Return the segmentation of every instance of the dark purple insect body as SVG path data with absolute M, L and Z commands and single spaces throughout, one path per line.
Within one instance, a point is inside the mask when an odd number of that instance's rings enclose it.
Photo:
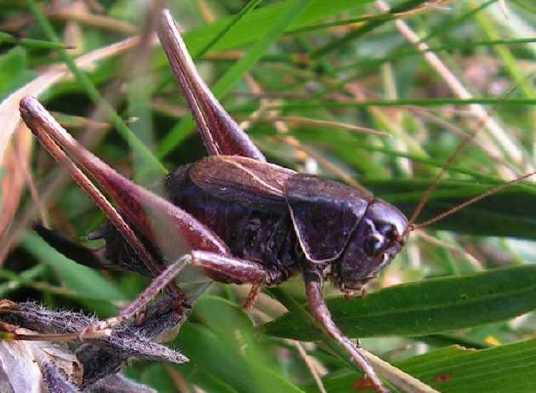
M 167 199 L 190 214 L 213 231 L 225 242 L 233 256 L 262 265 L 267 275 L 264 285 L 277 285 L 299 271 L 308 271 L 330 279 L 343 291 L 359 290 L 396 256 L 404 244 L 403 235 L 406 231 L 407 219 L 397 208 L 370 195 L 340 183 L 315 176 L 299 173 L 276 165 L 236 156 L 214 156 L 179 168 L 169 175 L 164 186 Z M 107 241 L 106 254 L 114 266 L 143 265 L 141 261 L 134 263 L 135 254 L 115 231 L 107 230 L 102 235 Z M 209 271 L 210 276 L 219 281 L 237 282 L 233 278 Z
M 402 244 L 400 236 L 406 229 L 407 219 L 398 209 L 350 187 L 333 181 L 299 173 L 274 165 L 232 156 L 216 156 L 178 169 L 169 176 L 166 187 L 169 199 L 175 204 L 183 208 L 214 231 L 229 247 L 234 256 L 262 264 L 269 273 L 270 285 L 278 284 L 296 272 L 311 267 L 323 276 L 331 275 L 341 289 L 358 289 L 373 277 L 400 251 Z

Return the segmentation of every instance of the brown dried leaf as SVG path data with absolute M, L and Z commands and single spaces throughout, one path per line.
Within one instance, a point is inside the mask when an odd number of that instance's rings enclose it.
M 117 326 L 108 333 L 85 338 L 81 342 L 76 338 L 84 329 L 95 325 L 96 319 L 77 312 L 49 310 L 35 303 L 30 302 L 16 303 L 5 299 L 0 301 L 0 332 L 4 331 L 6 337 L 23 338 L 24 330 L 49 336 L 41 336 L 47 339 L 60 339 L 57 335 L 70 336 L 75 335 L 71 347 L 83 373 L 74 383 L 81 388 L 92 388 L 95 383 L 118 372 L 127 360 L 131 358 L 182 363 L 189 360 L 178 352 L 156 342 L 165 333 L 175 329 L 182 322 L 183 316 L 166 297 L 148 306 L 145 319 L 139 323 L 133 320 L 124 325 Z M 77 349 L 72 347 L 78 345 Z
M 0 342 L 0 392 L 13 393 L 40 393 L 44 391 L 65 392 L 78 392 L 71 382 L 79 382 L 82 374 L 80 364 L 74 355 L 58 345 L 43 341 L 23 341 L 5 340 Z M 36 334 L 30 330 L 17 328 L 17 333 Z
M 4 159 L 0 166 L 0 168 L 3 172 L 0 181 L 1 186 L 0 201 L 1 210 L 0 211 L 0 237 L 1 239 L 12 221 L 19 204 L 22 193 L 24 189 L 26 175 L 24 171 L 28 168 L 31 155 L 32 141 L 31 135 L 25 125 L 21 124 L 16 131 L 12 142 L 5 152 Z

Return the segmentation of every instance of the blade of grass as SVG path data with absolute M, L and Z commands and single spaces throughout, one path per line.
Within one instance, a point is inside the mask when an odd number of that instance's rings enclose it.
M 51 267 L 70 289 L 77 293 L 82 297 L 108 302 L 127 300 L 123 293 L 113 284 L 109 281 L 104 279 L 99 273 L 89 268 L 76 264 L 49 246 L 38 236 L 30 232 L 22 241 L 23 247 L 45 264 Z
M 378 18 L 371 21 L 347 34 L 343 37 L 335 39 L 329 43 L 311 53 L 310 55 L 312 59 L 316 59 L 326 55 L 338 49 L 352 41 L 381 26 L 396 17 L 396 14 L 407 12 L 422 5 L 426 1 L 422 0 L 409 0 L 393 8 L 390 13 L 385 13 L 383 18 L 378 17 Z
M 410 106 L 414 106 L 433 107 L 449 105 L 465 106 L 474 104 L 518 107 L 522 105 L 531 106 L 536 106 L 536 99 L 528 98 L 508 98 L 477 97 L 468 99 L 446 98 L 407 99 L 387 100 L 370 100 L 359 102 L 333 102 L 333 100 L 297 101 L 272 106 L 276 109 L 287 110 L 325 108 L 339 109 L 337 108 L 365 108 L 373 106 L 383 107 Z M 244 107 L 236 110 L 237 112 L 244 111 L 248 111 L 248 108 Z
M 0 43 L 5 43 L 24 46 L 29 48 L 50 49 L 57 49 L 62 48 L 67 49 L 67 46 L 61 43 L 54 42 L 42 40 L 25 38 L 17 38 L 10 34 L 5 32 L 0 32 Z
M 460 329 L 508 319 L 523 314 L 536 308 L 536 266 L 517 266 L 461 276 L 430 279 L 386 288 L 362 298 L 350 300 L 338 297 L 328 299 L 328 305 L 338 326 L 351 337 L 374 337 L 395 335 L 408 336 L 424 335 Z M 281 337 L 303 340 L 310 340 L 318 338 L 318 330 L 311 321 L 294 312 L 286 314 L 278 319 L 265 325 L 263 330 L 267 333 Z
M 161 174 L 168 173 L 162 164 L 134 133 L 130 129 L 121 117 L 110 104 L 109 102 L 104 99 L 87 74 L 80 70 L 73 59 L 64 48 L 58 48 L 59 54 L 71 72 L 84 89 L 94 104 L 102 108 L 110 118 L 113 124 L 119 133 L 129 144 L 133 150 L 137 151 L 140 156 L 144 158 L 146 164 Z M 28 6 L 39 25 L 50 41 L 57 43 L 61 43 L 50 22 L 41 9 L 34 0 L 27 0 Z
M 215 45 L 241 20 L 258 6 L 263 0 L 251 0 L 228 22 L 220 32 L 216 35 L 203 47 L 197 51 L 195 53 L 192 57 L 195 59 L 202 57 L 205 54 Z
M 416 376 L 443 393 L 502 393 L 506 392 L 525 393 L 533 393 L 536 388 L 536 374 L 533 370 L 536 366 L 536 340 L 530 340 L 482 350 L 467 350 L 458 346 L 444 348 L 396 363 L 403 370 Z M 342 393 L 354 390 L 361 375 L 353 371 L 346 371 L 342 370 L 324 379 L 324 384 L 330 393 Z M 307 392 L 316 393 L 315 386 L 311 384 L 305 388 Z

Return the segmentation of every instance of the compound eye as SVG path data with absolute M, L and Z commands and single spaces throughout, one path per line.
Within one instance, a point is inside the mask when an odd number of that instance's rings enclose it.
M 397 235 L 397 231 L 394 225 L 390 224 L 384 224 L 377 230 L 387 239 L 392 240 L 396 239 Z
M 368 256 L 373 257 L 377 256 L 382 250 L 384 242 L 382 238 L 381 238 L 376 235 L 375 235 L 368 237 L 365 241 L 363 246 L 365 252 Z

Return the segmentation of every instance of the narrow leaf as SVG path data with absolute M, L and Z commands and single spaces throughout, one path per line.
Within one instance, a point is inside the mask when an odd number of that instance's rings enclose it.
M 466 350 L 460 347 L 447 347 L 397 363 L 398 367 L 411 374 L 443 393 L 505 393 L 533 393 L 536 389 L 536 374 L 534 370 L 536 366 L 536 340 L 531 340 L 483 350 Z M 361 376 L 356 372 L 347 370 L 325 378 L 323 382 L 326 388 L 330 393 L 351 392 L 356 390 L 357 383 L 361 380 Z M 306 392 L 316 392 L 316 387 L 311 385 L 306 388 Z
M 67 287 L 85 298 L 103 300 L 108 302 L 113 301 L 126 300 L 124 294 L 111 283 L 103 278 L 100 274 L 93 270 L 75 263 L 68 259 L 46 244 L 41 238 L 30 232 L 23 241 L 24 247 L 30 252 L 38 257 L 40 261 L 52 267 L 65 283 Z
M 418 282 L 389 287 L 359 299 L 347 300 L 342 297 L 328 299 L 328 305 L 338 326 L 349 336 L 354 337 L 389 336 L 393 335 L 412 336 L 424 335 L 470 327 L 512 318 L 536 308 L 536 266 L 518 266 L 462 276 L 430 279 Z M 288 313 L 278 319 L 265 325 L 264 330 L 271 335 L 303 340 L 314 340 L 318 338 L 319 332 L 310 320 L 306 320 L 296 313 Z

